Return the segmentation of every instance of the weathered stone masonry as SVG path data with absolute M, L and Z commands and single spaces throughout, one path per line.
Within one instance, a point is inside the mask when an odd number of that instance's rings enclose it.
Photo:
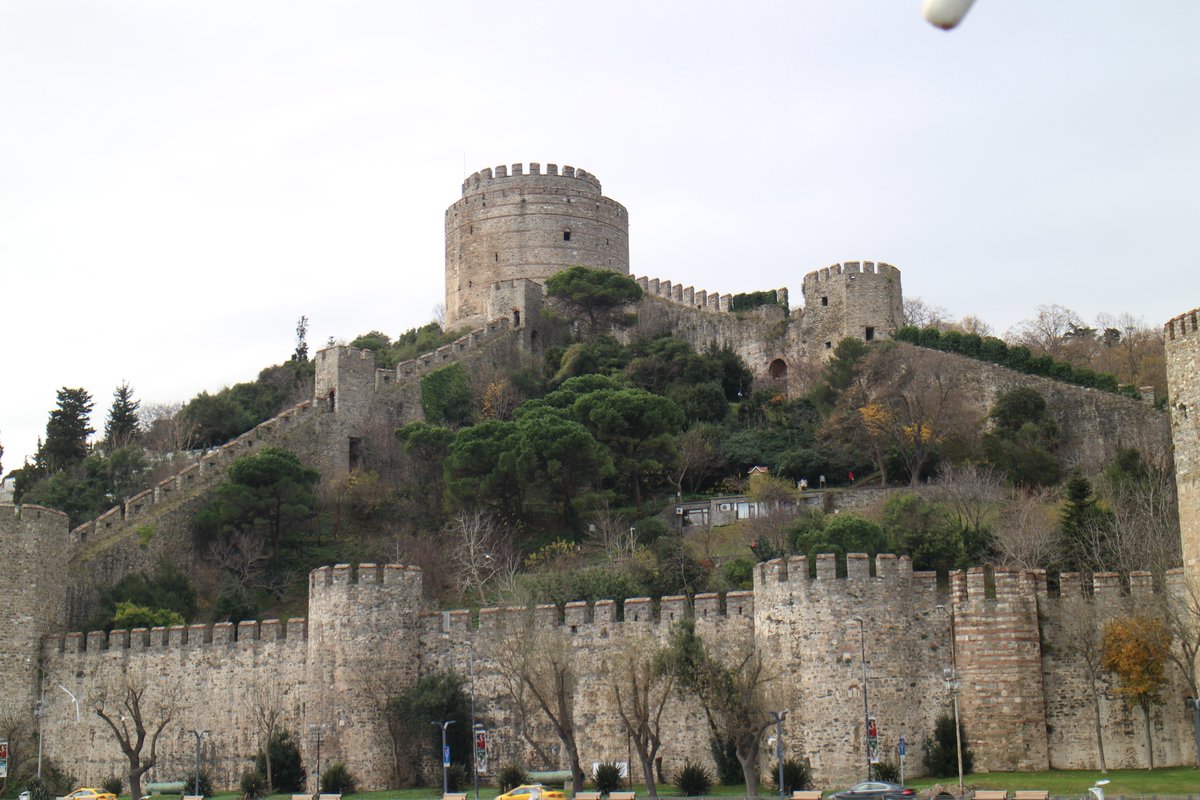
M 1200 579 L 1200 309 L 1195 309 L 1169 321 L 1164 327 L 1171 412 L 1172 435 L 1174 443 L 1174 457 L 1185 568 L 1193 579 Z
M 860 774 L 863 755 L 858 627 L 850 618 L 862 616 L 868 656 L 870 701 L 889 754 L 902 733 L 910 743 L 910 769 L 920 764 L 921 742 L 950 701 L 941 674 L 950 661 L 948 617 L 936 609 L 941 604 L 954 612 L 963 718 L 981 770 L 1091 764 L 1091 719 L 1079 700 L 1079 664 L 1054 638 L 1060 599 L 1047 593 L 1041 572 L 955 573 L 949 593 L 939 591 L 933 573 L 913 573 L 908 559 L 880 555 L 872 568 L 866 556 L 851 555 L 846 578 L 836 578 L 833 556 L 818 557 L 814 579 L 804 558 L 769 562 L 756 569 L 754 591 L 697 596 L 690 610 L 686 598 L 636 599 L 522 609 L 437 612 L 422 611 L 420 571 L 396 565 L 341 565 L 313 571 L 307 619 L 45 636 L 39 651 L 49 687 L 62 684 L 86 705 L 80 722 L 65 692 L 47 692 L 46 752 L 87 783 L 121 771 L 121 756 L 99 719 L 85 710 L 99 697 L 118 692 L 127 676 L 149 684 L 151 694 L 175 702 L 178 713 L 165 738 L 159 778 L 187 771 L 193 750 L 182 730 L 206 728 L 205 761 L 218 783 L 233 785 L 256 751 L 253 700 L 263 687 L 274 687 L 284 699 L 288 727 L 302 735 L 314 724 L 323 728 L 322 761 L 345 760 L 367 787 L 385 786 L 391 773 L 390 744 L 379 714 L 380 701 L 431 670 L 454 669 L 465 675 L 473 660 L 478 715 L 491 727 L 494 763 L 518 760 L 535 767 L 563 765 L 540 763 L 521 737 L 497 659 L 511 637 L 560 642 L 573 651 L 579 680 L 575 698 L 584 763 L 628 756 L 610 691 L 614 666 L 628 654 L 665 642 L 672 622 L 694 612 L 700 634 L 715 652 L 729 659 L 754 646 L 773 670 L 769 693 L 777 707 L 794 709 L 786 730 L 789 756 L 809 758 L 822 785 L 844 782 Z M 705 722 L 696 704 L 683 699 L 670 705 L 663 758 L 669 775 L 687 759 L 709 762 Z M 1156 763 L 1187 763 L 1191 729 L 1175 701 L 1183 686 L 1176 681 L 1155 713 Z M 1109 696 L 1105 704 L 1110 766 L 1142 766 L 1141 728 L 1123 705 Z M 44 536 L 51 511 L 3 509 L 3 539 L 28 538 L 31 518 Z M 1095 588 L 1096 600 L 1122 607 L 1152 600 L 1147 581 L 1135 580 L 1132 596 L 1101 576 Z M 31 664 L 6 664 L 6 680 L 25 687 L 37 685 Z M 554 753 L 554 736 L 536 713 L 525 732 Z M 10 587 L 15 604 L 55 592 L 63 582 L 29 589 Z M 9 702 L 14 711 L 28 710 L 32 690 Z M 42 631 L 22 628 L 28 653 Z M 1069 593 L 1079 582 L 1067 575 L 1063 583 Z M 306 739 L 306 761 L 315 756 Z
M 391 772 L 390 746 L 379 715 L 381 700 L 433 669 L 473 670 L 480 717 L 491 725 L 494 763 L 517 760 L 542 768 L 524 735 L 556 753 L 551 732 L 535 713 L 521 731 L 496 658 L 507 641 L 525 636 L 571 647 L 579 674 L 576 702 L 583 761 L 624 760 L 628 754 L 611 697 L 610 677 L 622 658 L 665 641 L 672 621 L 694 613 L 698 631 L 715 653 L 731 658 L 753 646 L 772 667 L 771 702 L 794 710 L 785 728 L 788 756 L 809 758 L 822 785 L 835 785 L 862 774 L 861 692 L 867 688 L 887 754 L 902 733 L 910 743 L 909 769 L 920 763 L 922 740 L 949 701 L 941 670 L 957 658 L 962 711 L 979 770 L 1095 766 L 1090 688 L 1063 628 L 1074 602 L 1092 603 L 1104 618 L 1155 601 L 1148 575 L 1133 574 L 1126 591 L 1115 576 L 1097 575 L 1088 593 L 1077 576 L 1061 576 L 1061 597 L 1047 593 L 1044 574 L 975 570 L 954 575 L 947 593 L 903 558 L 849 556 L 847 578 L 836 579 L 833 557 L 819 557 L 811 580 L 805 558 L 760 564 L 753 591 L 685 598 L 635 599 L 522 609 L 437 612 L 422 609 L 420 571 L 396 565 L 341 565 L 315 570 L 310 577 L 308 619 L 62 635 L 61 630 L 86 607 L 88 586 L 109 583 L 167 552 L 193 559 L 187 528 L 195 507 L 235 458 L 271 442 L 291 447 L 328 479 L 339 479 L 354 465 L 368 424 L 400 424 L 420 417 L 419 377 L 453 362 L 484 369 L 506 365 L 519 351 L 536 352 L 543 281 L 560 268 L 579 263 L 628 273 L 627 215 L 585 171 L 530 166 L 481 171 L 464 182 L 462 199 L 446 210 L 447 319 L 480 325 L 454 343 L 389 370 L 378 370 L 370 353 L 340 346 L 318 352 L 315 397 L 207 455 L 202 462 L 69 533 L 64 515 L 34 507 L 0 506 L 0 544 L 15 565 L 0 577 L 8 611 L 0 636 L 0 680 L 11 689 L 0 698 L 0 713 L 28 717 L 40 684 L 47 687 L 46 752 L 89 784 L 123 770 L 121 755 L 89 705 L 133 679 L 178 710 L 162 744 L 158 779 L 188 772 L 193 754 L 185 729 L 206 728 L 205 763 L 221 785 L 234 785 L 258 746 L 252 718 L 255 697 L 267 690 L 282 697 L 287 726 L 304 738 L 306 763 L 314 763 L 310 726 L 323 731 L 322 763 L 345 759 L 367 787 L 384 786 Z M 727 295 L 641 278 L 648 297 L 638 308 L 637 332 L 672 332 L 702 347 L 713 341 L 734 347 L 758 377 L 795 389 L 843 337 L 887 338 L 901 319 L 900 271 L 882 262 L 844 262 L 804 277 L 805 309 L 772 306 L 734 314 Z M 1185 562 L 1194 576 L 1200 567 L 1200 332 L 1196 310 L 1167 323 L 1167 350 Z M 1038 390 L 1062 392 L 1081 442 L 1154 444 L 1163 440 L 1162 416 L 1110 396 L 1045 381 Z M 670 705 L 663 758 L 669 775 L 685 760 L 710 761 L 703 715 L 692 701 L 680 700 Z M 1109 767 L 1145 766 L 1140 720 L 1105 687 L 1101 705 Z M 1161 705 L 1154 709 L 1156 764 L 1189 762 L 1191 729 L 1182 709 L 1183 684 L 1174 673 Z M 1037 380 L 982 364 L 970 379 L 982 404 L 1012 383 Z M 868 688 L 862 686 L 856 616 L 861 616 L 869 664 Z M 1102 447 L 1071 454 L 1072 463 L 1091 463 L 1108 452 Z M 1183 572 L 1169 576 L 1167 591 L 1183 592 Z M 79 722 L 72 703 L 60 684 L 85 703 Z

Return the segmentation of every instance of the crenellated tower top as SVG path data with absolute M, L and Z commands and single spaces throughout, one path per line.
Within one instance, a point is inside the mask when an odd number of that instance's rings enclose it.
M 628 214 L 621 204 L 602 195 L 600 181 L 588 171 L 569 166 L 531 162 L 485 168 L 472 174 L 462 183 L 462 197 L 448 208 L 445 215 L 446 257 L 446 322 L 448 326 L 481 326 L 499 317 L 520 318 L 511 314 L 524 309 L 501 307 L 491 291 L 496 286 L 522 279 L 541 283 L 558 271 L 577 265 L 629 273 Z

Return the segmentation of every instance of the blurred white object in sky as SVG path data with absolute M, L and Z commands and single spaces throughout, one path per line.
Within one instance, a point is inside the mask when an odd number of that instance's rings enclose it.
M 960 23 L 973 4 L 974 0 L 923 0 L 922 13 L 925 19 L 931 24 L 944 30 L 951 30 Z

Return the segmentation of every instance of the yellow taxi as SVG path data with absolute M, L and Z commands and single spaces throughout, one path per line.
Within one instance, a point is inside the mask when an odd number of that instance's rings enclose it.
M 64 796 L 61 800 L 117 800 L 116 795 L 97 788 L 84 787 L 75 790 L 69 794 Z
M 561 790 L 551 788 L 541 784 L 526 784 L 517 787 L 504 794 L 499 795 L 495 800 L 566 800 L 566 794 Z

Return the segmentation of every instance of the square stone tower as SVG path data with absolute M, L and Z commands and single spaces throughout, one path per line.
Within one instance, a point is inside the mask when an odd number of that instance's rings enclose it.
M 1193 310 L 1171 320 L 1164 326 L 1172 433 L 1185 575 L 1192 580 L 1200 580 L 1200 309 Z

